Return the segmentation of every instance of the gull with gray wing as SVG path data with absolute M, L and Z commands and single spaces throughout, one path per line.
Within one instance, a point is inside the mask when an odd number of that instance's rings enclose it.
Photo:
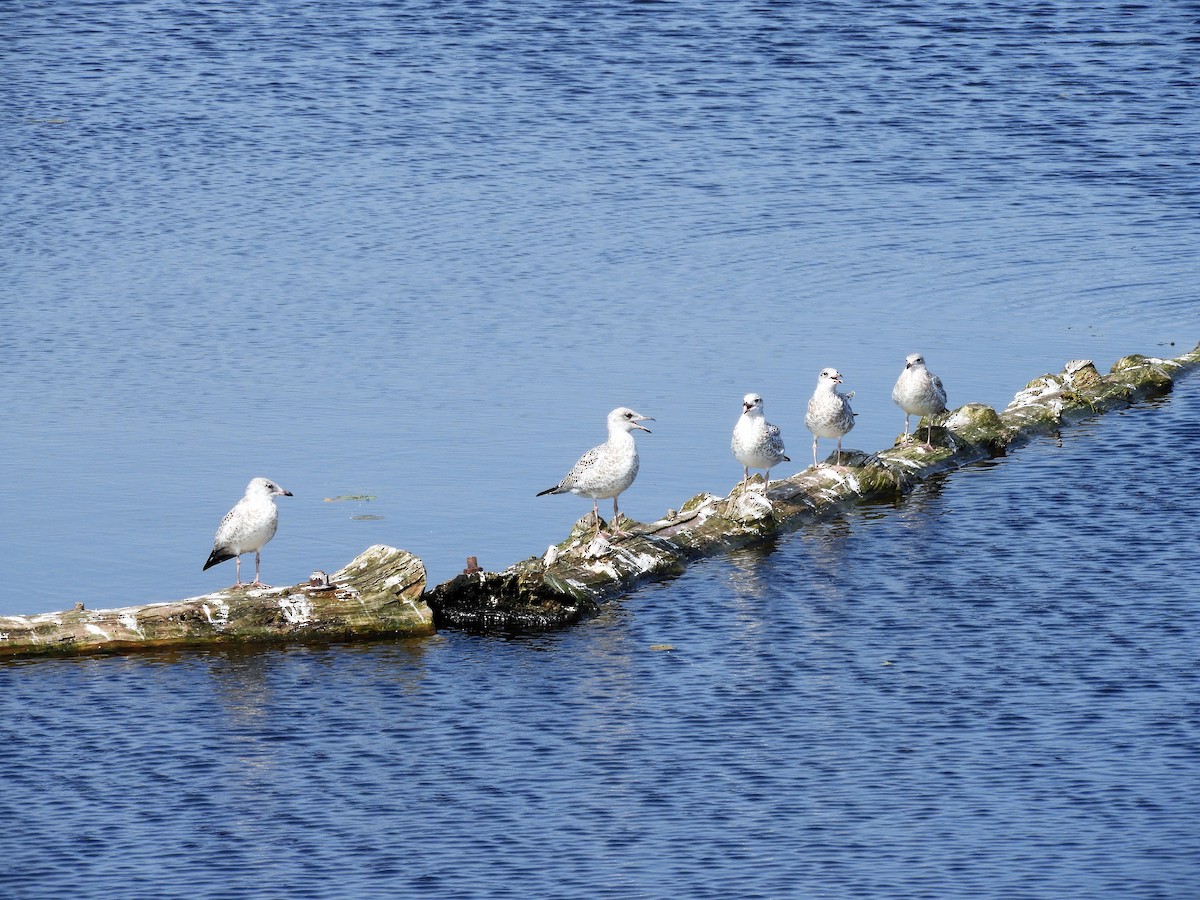
M 905 368 L 899 377 L 892 391 L 892 399 L 905 413 L 905 421 L 904 442 L 909 440 L 909 416 L 929 417 L 925 447 L 930 447 L 932 424 L 932 417 L 946 412 L 947 395 L 940 378 L 928 371 L 922 355 L 918 353 L 907 355 Z
M 619 521 L 618 496 L 634 483 L 639 467 L 639 460 L 635 441 L 631 433 L 635 429 L 652 433 L 639 422 L 654 420 L 622 406 L 610 412 L 607 418 L 608 438 L 606 442 L 587 451 L 557 485 L 542 491 L 536 495 L 571 493 L 593 499 L 593 514 L 599 536 L 601 519 L 598 510 L 598 499 L 612 498 L 614 507 L 612 526 L 614 534 L 620 534 Z
M 732 454 L 744 466 L 743 490 L 749 482 L 749 468 L 765 469 L 763 490 L 765 494 L 769 481 L 769 470 L 776 465 L 791 460 L 785 454 L 780 429 L 765 419 L 762 396 L 750 392 L 743 398 L 743 411 L 733 430 L 731 442 Z
M 842 383 L 842 375 L 834 368 L 825 368 L 820 372 L 817 387 L 808 404 L 804 425 L 814 434 L 813 445 L 814 466 L 818 464 L 817 451 L 818 441 L 821 437 L 837 439 L 837 466 L 841 465 L 842 437 L 854 427 L 854 414 L 849 402 L 855 392 L 843 393 L 837 390 L 837 385 Z
M 292 496 L 292 492 L 285 490 L 268 478 L 256 477 L 249 482 L 244 495 L 225 516 L 220 523 L 216 532 L 213 549 L 202 570 L 205 570 L 231 558 L 236 558 L 236 575 L 235 588 L 244 587 L 267 588 L 260 580 L 260 550 L 277 533 L 278 511 L 274 501 L 275 496 Z M 240 579 L 240 556 L 251 551 L 255 552 L 255 580 L 244 586 Z

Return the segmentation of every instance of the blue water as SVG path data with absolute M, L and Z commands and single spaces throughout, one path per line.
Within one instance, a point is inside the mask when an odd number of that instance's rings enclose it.
M 266 579 L 289 584 L 343 564 L 372 542 L 402 546 L 425 558 L 434 582 L 454 576 L 470 554 L 495 570 L 558 541 L 588 503 L 572 497 L 533 498 L 602 437 L 605 413 L 624 404 L 658 419 L 625 511 L 647 521 L 703 490 L 725 491 L 739 473 L 727 444 L 744 393 L 761 392 L 797 463 L 810 457 L 802 410 L 823 366 L 840 368 L 861 414 L 850 447 L 887 447 L 902 425 L 889 393 L 906 354 L 919 349 L 948 386 L 951 401 L 1003 404 L 1032 377 L 1083 357 L 1105 366 L 1128 352 L 1172 354 L 1200 340 L 1197 300 L 1200 98 L 1194 7 L 1171 4 L 657 4 L 269 4 L 81 3 L 21 4 L 0 14 L 8 61 L 1 89 L 5 197 L 0 382 L 6 414 L 3 477 L 20 506 L 19 522 L 6 525 L 10 584 L 0 611 L 27 612 L 194 596 L 232 581 L 225 568 L 201 573 L 216 523 L 254 475 L 267 475 L 295 493 L 264 561 Z M 322 501 L 350 493 L 378 498 L 352 507 Z
M 201 594 L 232 581 L 228 565 L 201 573 L 217 521 L 256 474 L 293 490 L 262 564 L 266 581 L 294 584 L 381 541 L 418 553 L 438 583 L 475 556 L 491 570 L 545 549 L 589 508 L 579 497 L 535 497 L 603 436 L 604 414 L 621 404 L 657 418 L 621 510 L 648 521 L 703 490 L 726 491 L 741 474 L 727 446 L 745 392 L 762 394 L 798 471 L 810 455 L 802 411 L 821 367 L 840 368 L 860 416 L 847 446 L 882 449 L 902 427 L 889 393 L 906 353 L 921 350 L 957 403 L 1005 404 L 1030 378 L 1081 357 L 1105 366 L 1130 351 L 1174 357 L 1200 340 L 1199 11 L 1191 3 L 389 3 L 43 2 L 0 8 L 0 385 L 5 561 L 0 614 L 129 604 Z M 0 822 L 1 892 L 18 896 L 900 896 L 1189 897 L 1198 881 L 1195 529 L 1189 515 L 1199 389 L 1192 378 L 1163 403 L 1112 416 L 929 486 L 897 508 L 866 509 L 630 596 L 570 633 L 510 641 L 448 634 L 410 644 L 20 663 L 0 668 Z
M 352 646 L 9 663 L 0 669 L 0 817 L 12 826 L 0 838 L 8 866 L 0 887 L 7 896 L 369 897 L 1190 897 L 1200 876 L 1200 675 L 1194 510 L 1177 488 L 1199 478 L 1200 396 L 1193 382 L 1166 404 L 1132 410 L 1028 447 L 1016 456 L 929 484 L 903 505 L 862 510 L 782 539 L 777 546 L 701 563 L 680 579 L 614 602 L 601 618 L 564 633 L 512 641 L 446 633 L 430 640 Z

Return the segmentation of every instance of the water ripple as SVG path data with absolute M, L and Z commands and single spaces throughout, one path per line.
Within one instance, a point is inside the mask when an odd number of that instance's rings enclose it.
M 642 396 L 660 420 L 631 507 L 644 518 L 733 480 L 727 401 L 761 384 L 792 448 L 805 446 L 802 405 L 826 359 L 846 371 L 861 396 L 859 446 L 887 446 L 900 423 L 887 395 L 903 354 L 920 345 L 950 386 L 953 400 L 1004 404 L 1016 385 L 1071 358 L 1148 351 L 1195 339 L 1197 55 L 1193 16 L 1180 4 L 798 4 L 353 2 L 275 8 L 138 1 L 26 3 L 5 19 L 3 269 L 0 369 L 6 412 L 5 474 L 23 515 L 7 532 L 11 612 L 203 592 L 199 557 L 228 501 L 213 485 L 262 461 L 298 494 L 263 566 L 299 579 L 378 540 L 412 547 L 440 581 L 470 552 L 496 568 L 560 537 L 565 506 L 531 516 L 530 495 L 595 436 L 586 412 Z M 0 850 L 4 896 L 435 897 L 1189 896 L 1197 882 L 1198 630 L 1192 585 L 1198 391 L 1190 379 L 1167 402 L 1128 410 L 923 487 L 899 506 L 861 509 L 613 603 L 601 618 L 569 633 L 508 641 L 449 635 L 412 643 L 17 663 L 0 666 Z M 383 520 L 349 523 L 318 497 L 372 493 Z

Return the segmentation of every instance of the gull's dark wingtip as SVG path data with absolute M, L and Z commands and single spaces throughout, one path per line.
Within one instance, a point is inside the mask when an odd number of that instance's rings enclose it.
M 214 548 L 203 567 L 202 572 L 216 565 L 229 559 L 234 558 L 235 554 L 229 553 L 222 548 Z

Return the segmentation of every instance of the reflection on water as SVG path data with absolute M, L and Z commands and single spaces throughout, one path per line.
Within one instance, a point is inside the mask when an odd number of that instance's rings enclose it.
M 231 724 L 249 726 L 262 717 L 272 697 L 268 676 L 271 657 L 260 652 L 232 649 L 211 657 L 208 672 L 214 683 L 215 695 L 228 716 Z
M 777 547 L 776 540 L 772 539 L 761 544 L 734 550 L 728 554 L 729 571 L 728 582 L 738 600 L 744 600 L 746 606 L 752 606 L 764 596 L 767 587 L 761 576 L 763 563 Z

